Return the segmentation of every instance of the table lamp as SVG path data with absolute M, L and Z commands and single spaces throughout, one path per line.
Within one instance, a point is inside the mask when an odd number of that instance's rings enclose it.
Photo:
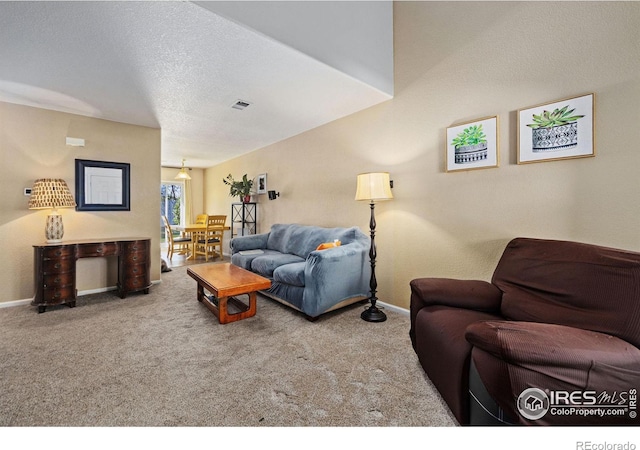
M 62 217 L 58 212 L 56 208 L 66 208 L 75 207 L 76 203 L 73 198 L 65 181 L 61 179 L 39 179 L 34 182 L 28 206 L 29 209 L 52 209 L 51 213 L 47 216 L 45 231 L 46 238 L 48 243 L 54 243 L 61 242 L 64 232 Z
M 375 231 L 376 225 L 374 213 L 375 202 L 389 200 L 393 198 L 389 174 L 386 171 L 381 173 L 365 173 L 357 175 L 357 189 L 355 199 L 359 201 L 369 201 L 371 213 L 370 220 L 370 229 L 371 245 L 369 254 L 371 263 L 370 294 L 370 301 L 371 305 L 361 314 L 361 318 L 366 321 L 373 322 L 382 322 L 386 320 L 386 316 L 376 305 L 377 299 L 376 295 L 377 289 L 377 282 L 375 274 L 376 249 L 375 240 Z

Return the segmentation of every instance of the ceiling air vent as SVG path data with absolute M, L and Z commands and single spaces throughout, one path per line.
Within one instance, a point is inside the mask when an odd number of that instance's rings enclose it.
M 248 107 L 251 103 L 241 100 L 237 100 L 232 106 L 232 108 L 240 110 L 243 110 Z

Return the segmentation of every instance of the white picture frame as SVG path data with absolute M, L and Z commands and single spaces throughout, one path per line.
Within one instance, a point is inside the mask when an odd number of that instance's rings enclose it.
M 256 186 L 257 186 L 256 190 L 257 194 L 266 194 L 267 192 L 267 175 L 268 174 L 265 173 L 258 175 L 257 180 Z
M 499 167 L 499 117 L 495 115 L 453 125 L 446 130 L 446 152 L 445 156 L 446 172 L 463 171 Z
M 595 94 L 591 93 L 584 95 L 558 100 L 521 109 L 517 113 L 518 146 L 517 157 L 517 163 L 522 164 L 578 158 L 595 157 L 595 137 L 594 132 Z

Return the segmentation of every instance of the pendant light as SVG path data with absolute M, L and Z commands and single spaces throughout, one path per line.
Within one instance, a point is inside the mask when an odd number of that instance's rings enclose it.
M 176 176 L 175 179 L 178 180 L 191 180 L 191 179 L 190 175 L 186 172 L 185 165 L 185 159 L 182 159 L 182 167 L 180 171 Z

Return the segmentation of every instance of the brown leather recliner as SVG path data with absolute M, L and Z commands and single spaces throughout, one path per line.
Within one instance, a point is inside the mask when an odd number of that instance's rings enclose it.
M 504 423 L 551 425 L 639 425 L 637 397 L 640 386 L 640 253 L 574 242 L 523 238 L 516 238 L 508 244 L 496 268 L 491 281 L 420 278 L 411 281 L 410 338 L 420 363 L 460 424 L 484 425 Z

